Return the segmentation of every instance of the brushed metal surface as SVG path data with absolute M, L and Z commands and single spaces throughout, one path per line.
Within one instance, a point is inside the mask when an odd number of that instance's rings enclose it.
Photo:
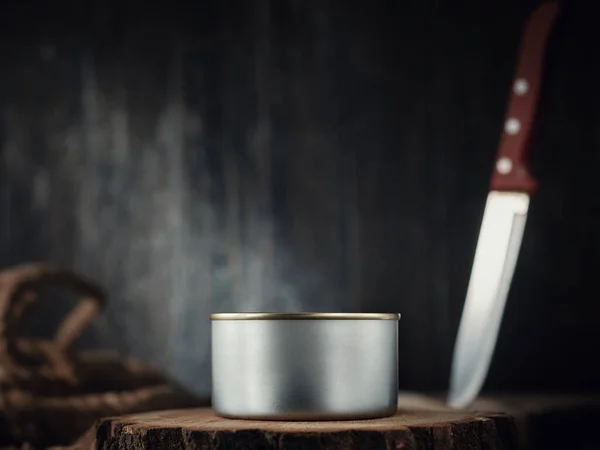
M 388 416 L 395 413 L 397 406 L 398 384 L 398 320 L 303 320 L 284 319 L 280 320 L 212 320 L 212 399 L 215 412 L 226 417 L 277 420 L 321 420 L 362 419 Z
M 462 408 L 472 402 L 478 394 L 485 380 L 493 354 L 506 302 L 518 256 L 527 216 L 529 198 L 528 194 L 492 191 L 488 195 L 465 302 L 453 355 L 448 403 L 453 407 Z

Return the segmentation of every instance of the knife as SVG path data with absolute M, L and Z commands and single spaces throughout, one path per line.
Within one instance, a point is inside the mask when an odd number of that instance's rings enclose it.
M 524 27 L 517 66 L 508 107 L 482 221 L 465 302 L 453 354 L 448 401 L 449 406 L 460 408 L 467 406 L 477 397 L 486 378 L 496 343 L 504 309 L 519 252 L 526 221 L 530 197 L 535 192 L 537 184 L 528 168 L 526 153 L 538 99 L 546 43 L 558 12 L 558 1 L 543 2 L 529 17 Z

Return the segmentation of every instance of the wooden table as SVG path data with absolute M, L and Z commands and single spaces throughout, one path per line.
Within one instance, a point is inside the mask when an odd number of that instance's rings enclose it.
M 134 449 L 280 449 L 311 449 L 318 450 L 341 449 L 431 450 L 468 449 L 550 449 L 585 450 L 600 449 L 600 440 L 596 440 L 590 424 L 600 419 L 600 397 L 554 396 L 509 396 L 479 399 L 468 411 L 454 411 L 445 406 L 441 398 L 401 392 L 399 399 L 399 411 L 395 416 L 376 420 L 328 422 L 286 422 L 231 420 L 218 417 L 208 408 L 156 412 L 103 419 L 97 428 L 95 437 L 97 447 L 117 450 Z

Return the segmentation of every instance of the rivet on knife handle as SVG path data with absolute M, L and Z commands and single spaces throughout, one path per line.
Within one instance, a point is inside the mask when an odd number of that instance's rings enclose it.
M 545 2 L 529 17 L 522 40 L 509 104 L 491 183 L 491 190 L 502 191 L 524 192 L 531 195 L 538 185 L 529 170 L 527 159 L 528 143 L 539 95 L 544 49 L 551 29 L 559 8 L 557 1 Z

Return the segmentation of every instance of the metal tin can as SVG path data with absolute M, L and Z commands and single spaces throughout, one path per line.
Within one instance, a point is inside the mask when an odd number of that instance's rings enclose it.
M 397 408 L 398 382 L 398 326 L 399 314 L 337 313 L 225 313 L 211 315 L 212 327 L 212 401 L 215 412 L 223 417 L 274 420 L 333 420 L 377 418 L 393 415 Z

